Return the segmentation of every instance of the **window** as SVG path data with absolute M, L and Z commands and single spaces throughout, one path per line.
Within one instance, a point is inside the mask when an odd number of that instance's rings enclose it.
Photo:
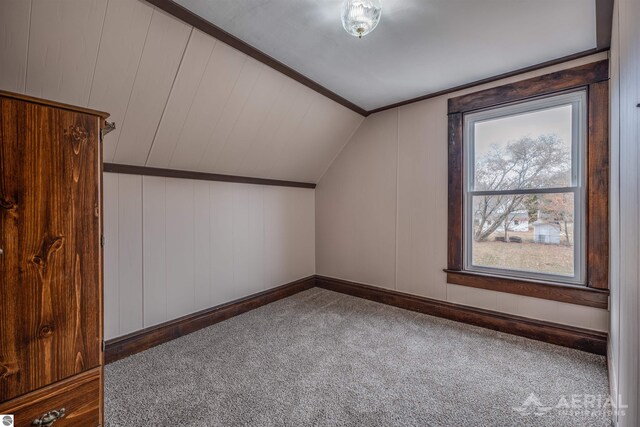
M 607 309 L 608 305 L 609 224 L 608 59 L 448 99 L 449 146 L 447 282 L 456 284 Z
M 464 164 L 464 270 L 511 276 L 583 284 L 585 269 L 583 244 L 585 210 L 584 177 L 586 126 L 586 90 L 573 92 L 468 114 L 464 118 L 464 152 L 469 153 Z

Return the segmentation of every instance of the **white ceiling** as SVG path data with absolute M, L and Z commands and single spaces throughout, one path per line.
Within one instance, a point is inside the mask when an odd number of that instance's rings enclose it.
M 340 18 L 340 0 L 174 0 L 179 4 L 357 105 L 368 110 L 562 57 L 596 47 L 595 0 L 382 0 L 382 16 L 380 24 L 373 32 L 360 40 L 347 34 L 342 28 Z
M 0 89 L 106 111 L 116 123 L 116 130 L 105 137 L 103 158 L 108 162 L 307 182 L 317 182 L 328 166 L 363 120 L 362 116 L 179 20 L 139 0 L 0 0 Z

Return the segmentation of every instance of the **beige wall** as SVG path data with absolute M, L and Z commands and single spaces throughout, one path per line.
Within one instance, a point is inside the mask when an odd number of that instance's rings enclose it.
M 104 177 L 104 226 L 105 242 L 104 255 L 105 269 L 104 278 L 105 338 L 110 339 L 306 277 L 315 274 L 314 209 L 314 189 L 254 185 L 106 173 Z
M 319 93 L 142 0 L 0 0 L 0 89 L 11 91 L 109 112 L 117 127 L 104 138 L 103 158 L 106 162 L 298 181 L 316 182 L 361 122 L 363 117 Z
M 613 420 L 620 426 L 640 426 L 640 369 L 638 356 L 640 352 L 640 292 L 639 288 L 640 266 L 640 235 L 638 224 L 640 213 L 640 150 L 638 142 L 640 138 L 640 109 L 636 106 L 640 100 L 640 28 L 638 24 L 640 17 L 640 3 L 636 0 L 617 0 L 615 4 L 611 56 L 611 87 L 612 91 L 611 114 L 611 155 L 613 172 L 611 210 L 612 215 L 611 298 L 611 324 L 609 354 L 608 358 L 612 395 L 619 404 L 629 406 Z
M 355 281 L 446 301 L 601 331 L 608 331 L 609 313 L 605 310 L 449 284 L 442 269 L 446 267 L 447 221 L 447 99 L 454 96 L 606 58 L 605 53 L 486 85 L 375 114 L 366 119 L 320 181 L 316 190 L 316 266 L 318 274 Z

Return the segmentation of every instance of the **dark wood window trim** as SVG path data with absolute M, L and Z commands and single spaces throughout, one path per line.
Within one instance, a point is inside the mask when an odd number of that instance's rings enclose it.
M 448 236 L 447 279 L 450 283 L 594 307 L 607 308 L 609 291 L 609 213 L 608 209 L 609 193 L 609 120 L 608 59 L 541 76 L 449 99 L 448 104 L 448 168 L 449 172 L 448 187 Z M 587 170 L 586 249 L 585 261 L 587 266 L 586 286 L 580 286 L 488 275 L 464 270 L 463 261 L 463 123 L 464 115 L 474 111 L 532 99 L 582 87 L 587 91 L 587 110 L 588 121 L 586 165 Z

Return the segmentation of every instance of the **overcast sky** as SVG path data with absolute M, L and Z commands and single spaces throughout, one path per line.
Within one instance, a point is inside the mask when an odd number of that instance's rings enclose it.
M 475 148 L 477 157 L 481 157 L 489 152 L 492 145 L 505 146 L 509 141 L 513 141 L 528 135 L 534 139 L 542 134 L 556 134 L 570 149 L 571 143 L 571 104 L 558 107 L 502 118 L 475 123 Z

